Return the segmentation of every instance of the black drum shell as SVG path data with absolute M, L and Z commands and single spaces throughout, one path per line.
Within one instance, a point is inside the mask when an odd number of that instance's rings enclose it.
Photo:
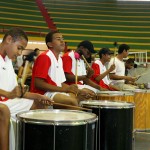
M 92 120 L 94 121 L 87 121 L 86 123 L 86 120 L 82 122 L 66 123 L 53 122 L 48 123 L 39 121 L 27 121 L 23 119 L 18 119 L 17 123 L 18 137 L 17 144 L 18 150 L 87 150 L 93 150 L 97 149 L 95 143 L 96 139 L 97 119 L 98 118 L 94 119 Z
M 97 150 L 132 150 L 132 145 L 133 127 L 133 112 L 134 108 L 132 107 L 123 108 L 117 107 L 98 106 L 86 105 L 85 106 L 84 103 L 80 105 L 85 108 L 89 108 L 92 109 L 92 113 L 95 113 L 98 117 L 98 123 Z

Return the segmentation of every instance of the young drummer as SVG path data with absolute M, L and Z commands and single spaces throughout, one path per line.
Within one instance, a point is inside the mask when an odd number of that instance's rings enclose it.
M 20 49 L 22 50 L 26 47 L 28 40 L 27 36 L 23 30 L 19 28 L 14 28 L 5 33 L 2 42 L 0 46 L 0 103 L 4 104 L 8 106 L 10 112 L 11 118 L 15 120 L 16 118 L 16 114 L 22 111 L 26 111 L 31 109 L 44 108 L 46 107 L 43 105 L 47 104 L 51 103 L 50 99 L 45 96 L 38 94 L 27 92 L 26 93 L 22 86 L 18 86 L 17 81 L 16 75 L 14 71 L 11 59 L 14 59 Z M 8 136 L 8 132 L 9 130 L 8 125 L 1 127 L 5 133 L 6 132 L 5 136 L 1 135 L 0 140 L 0 147 L 1 149 L 2 145 L 9 145 Z M 6 114 L 9 112 L 5 112 L 2 116 L 6 115 L 7 116 L 10 116 Z M 7 149 L 6 146 L 4 147 L 6 148 L 2 148 L 3 150 Z M 4 136 L 5 137 L 5 141 L 4 138 Z
M 31 91 L 37 93 L 44 94 L 48 96 L 56 102 L 67 104 L 76 105 L 78 105 L 79 98 L 80 92 L 77 87 L 76 85 L 70 85 L 70 86 L 64 83 L 66 80 L 63 69 L 61 55 L 60 57 L 60 52 L 62 52 L 64 50 L 65 44 L 62 34 L 57 31 L 52 31 L 54 32 L 49 32 L 46 36 L 45 41 L 48 48 L 48 50 L 43 53 L 39 55 L 34 64 L 32 75 L 31 87 Z
M 67 84 L 74 84 L 76 79 L 76 63 L 78 64 L 77 67 L 77 75 L 79 89 L 80 88 L 90 92 L 89 94 L 92 94 L 91 91 L 94 92 L 96 92 L 98 90 L 102 90 L 102 88 L 98 85 L 92 81 L 90 79 L 94 72 L 92 68 L 89 66 L 86 70 L 84 59 L 89 59 L 90 58 L 92 53 L 95 53 L 93 45 L 90 41 L 81 41 L 83 42 L 79 43 L 78 47 L 75 53 L 74 51 L 73 51 L 65 53 L 62 58 L 63 60 L 63 66 L 65 74 L 67 80 L 66 81 Z M 80 56 L 81 57 L 77 60 L 75 56 L 76 54 L 77 52 Z M 84 55 L 84 58 L 83 57 Z
M 103 48 L 101 49 L 100 49 L 99 53 L 98 51 L 99 57 L 100 59 L 95 61 L 92 65 L 93 71 L 94 69 L 94 74 L 91 78 L 91 80 L 102 87 L 107 89 L 110 90 L 119 90 L 118 88 L 112 85 L 111 85 L 110 81 L 108 77 L 109 73 L 115 69 L 115 65 L 113 63 L 111 66 L 107 71 L 105 64 L 109 62 L 111 58 L 111 54 L 112 54 L 114 53 L 107 48 Z
M 108 65 L 108 67 L 109 69 L 111 65 L 114 64 L 115 64 L 115 69 L 111 72 L 109 74 L 110 80 L 111 78 L 111 83 L 115 86 L 121 90 L 130 89 L 134 89 L 136 88 L 130 85 L 126 84 L 125 85 L 125 81 L 128 81 L 135 82 L 136 78 L 134 77 L 130 77 L 125 75 L 125 64 L 123 60 L 125 58 L 127 58 L 130 47 L 126 44 L 121 44 L 118 49 L 118 53 L 116 57 L 111 59 Z

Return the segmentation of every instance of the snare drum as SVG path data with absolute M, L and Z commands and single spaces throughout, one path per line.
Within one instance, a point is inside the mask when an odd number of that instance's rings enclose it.
M 131 103 L 111 101 L 96 101 L 92 100 L 94 101 L 81 101 L 80 105 L 83 107 L 92 109 L 92 112 L 98 115 L 99 119 L 98 120 L 98 142 L 97 140 L 98 146 L 98 150 L 132 150 L 132 142 L 133 122 L 133 109 L 134 105 Z
M 36 110 L 32 111 L 24 112 L 18 114 L 17 117 L 17 133 L 18 137 L 17 142 L 17 146 L 18 150 L 94 150 L 96 149 L 95 145 L 96 134 L 97 118 L 95 114 L 90 113 L 81 111 L 65 110 Z
M 134 102 L 134 93 L 132 92 L 118 91 L 99 91 L 97 94 L 97 98 L 95 99 L 100 100 L 110 100 L 121 101 L 130 102 Z

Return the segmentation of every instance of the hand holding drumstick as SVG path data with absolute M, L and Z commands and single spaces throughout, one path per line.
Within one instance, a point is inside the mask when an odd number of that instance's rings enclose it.
M 78 82 L 78 72 L 77 74 L 78 66 L 78 60 L 80 59 L 80 55 L 76 52 L 74 53 L 76 61 L 75 74 L 75 82 L 76 86 Z

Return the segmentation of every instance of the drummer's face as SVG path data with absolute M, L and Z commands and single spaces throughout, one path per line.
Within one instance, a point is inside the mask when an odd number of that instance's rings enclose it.
M 127 58 L 128 54 L 128 50 L 124 50 L 123 53 L 123 58 Z
M 91 53 L 88 49 L 83 47 L 82 50 L 82 52 L 85 58 L 87 59 L 91 57 Z
M 111 58 L 111 54 L 105 54 L 105 61 L 108 62 L 109 62 Z
M 132 69 L 134 65 L 133 63 L 127 63 L 126 66 L 127 69 Z

